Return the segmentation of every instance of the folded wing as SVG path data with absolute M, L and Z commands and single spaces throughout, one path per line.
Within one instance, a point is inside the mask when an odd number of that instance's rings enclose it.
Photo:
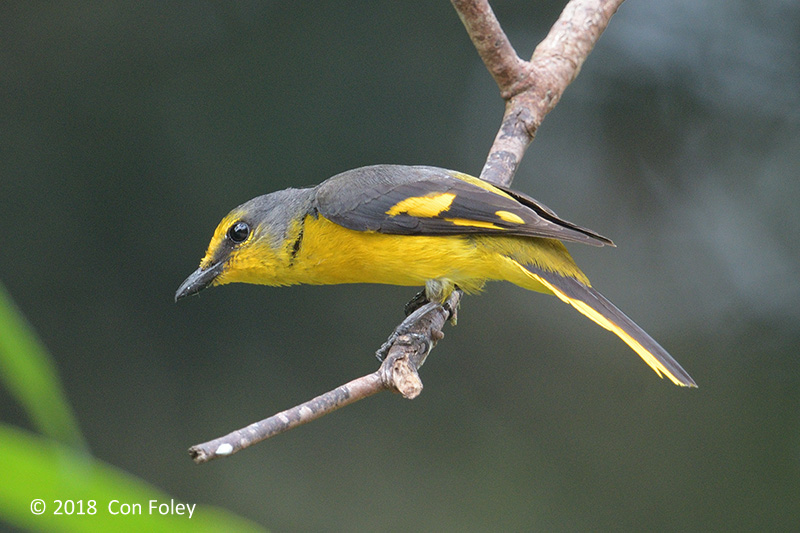
M 608 239 L 594 232 L 558 218 L 553 212 L 533 199 L 515 191 L 499 188 L 471 176 L 433 167 L 415 167 L 388 165 L 380 165 L 352 170 L 333 177 L 319 185 L 316 190 L 315 207 L 322 216 L 341 226 L 358 231 L 374 231 L 389 234 L 418 235 L 499 234 L 558 239 L 601 246 L 613 243 Z

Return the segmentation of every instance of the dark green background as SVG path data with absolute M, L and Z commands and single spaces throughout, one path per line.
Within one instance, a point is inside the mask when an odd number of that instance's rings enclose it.
M 619 248 L 569 247 L 596 286 L 669 349 L 701 386 L 686 391 L 656 377 L 623 343 L 556 300 L 503 284 L 490 285 L 483 296 L 465 298 L 459 321 L 423 367 L 424 393 L 412 403 L 390 394 L 379 395 L 223 461 L 195 467 L 185 448 L 284 409 L 377 368 L 372 354 L 397 322 L 413 289 L 377 286 L 291 287 L 228 286 L 173 304 L 174 289 L 195 268 L 220 217 L 242 201 L 276 189 L 314 184 L 342 170 L 375 163 L 430 164 L 478 174 L 502 114 L 502 101 L 448 2 L 3 2 L 0 13 L 0 278 L 57 359 L 67 390 L 94 454 L 192 503 L 220 505 L 277 530 L 784 530 L 800 524 L 800 296 L 797 211 L 800 144 L 800 9 L 794 1 L 627 1 L 531 147 L 513 184 L 567 218 L 614 238 Z M 528 56 L 560 12 L 561 2 L 497 2 L 495 10 L 521 55 Z M 29 424 L 6 392 L 0 391 L 0 418 L 24 426 Z

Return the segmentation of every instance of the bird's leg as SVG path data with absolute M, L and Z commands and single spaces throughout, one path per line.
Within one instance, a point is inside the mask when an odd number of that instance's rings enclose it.
M 454 326 L 456 321 L 458 303 L 461 295 L 460 289 L 456 288 L 446 300 L 441 303 L 427 301 L 424 295 L 424 291 L 419 294 L 407 305 L 406 310 L 413 303 L 423 300 L 395 329 L 384 344 L 376 352 L 376 357 L 382 362 L 399 336 L 407 336 L 426 347 L 425 356 L 444 335 L 441 331 L 439 326 L 432 330 L 420 329 L 421 322 L 426 315 L 439 309 L 447 311 L 447 318 Z M 425 361 L 422 356 L 420 364 Z
M 412 331 L 421 317 L 440 304 L 432 302 L 426 302 L 421 304 L 406 317 L 394 330 L 390 335 L 385 343 L 377 350 L 375 354 L 379 361 L 382 361 L 388 353 L 395 341 L 402 335 L 408 335 L 415 338 L 420 342 L 426 342 L 426 335 Z
M 451 304 L 452 299 L 448 297 L 441 306 L 449 312 L 448 319 L 451 325 L 456 327 L 457 323 L 457 316 L 458 308 L 460 304 L 460 296 L 455 300 L 455 304 Z M 456 285 L 454 292 L 457 291 L 461 294 L 461 290 Z
M 426 282 L 425 288 L 419 292 L 405 305 L 404 310 L 406 317 L 424 305 L 430 302 L 442 302 L 441 304 L 449 313 L 449 319 L 452 325 L 456 325 L 457 317 L 457 310 L 450 305 L 450 300 L 449 296 L 455 291 L 460 291 L 459 287 L 448 280 L 440 280 L 434 279 Z
M 421 307 L 429 302 L 429 301 L 426 295 L 426 291 L 423 289 L 416 294 L 405 304 L 404 309 L 404 313 L 407 318 L 410 315 L 415 311 Z

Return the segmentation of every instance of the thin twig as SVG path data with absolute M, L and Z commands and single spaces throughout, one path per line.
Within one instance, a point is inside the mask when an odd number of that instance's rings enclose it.
M 384 389 L 379 372 L 377 372 L 361 377 L 324 394 L 304 403 L 216 439 L 191 447 L 188 452 L 196 463 L 203 463 L 219 457 L 230 455 L 261 441 L 316 419 L 335 410 L 372 395 Z
M 525 152 L 545 116 L 556 105 L 567 86 L 577 75 L 581 66 L 623 0 L 571 0 L 548 35 L 537 47 L 530 62 L 519 59 L 486 0 L 451 0 L 480 56 L 495 80 L 506 103 L 503 119 L 481 175 L 483 179 L 501 185 L 509 185 Z M 456 289 L 443 305 L 428 303 L 407 317 L 395 331 L 379 353 L 386 353 L 383 363 L 377 371 L 352 381 L 307 402 L 219 438 L 190 448 L 190 453 L 195 463 L 203 463 L 218 457 L 227 456 L 258 442 L 325 415 L 333 411 L 384 390 L 398 392 L 407 398 L 414 398 L 422 391 L 422 383 L 417 372 L 434 346 L 443 336 L 441 329 L 448 319 L 454 318 L 462 293 Z
M 304 403 L 216 439 L 190 447 L 189 452 L 196 464 L 204 463 L 216 458 L 230 455 L 261 441 L 321 417 L 347 405 L 385 390 L 397 392 L 411 400 L 422 392 L 422 383 L 417 372 L 434 346 L 445 335 L 440 331 L 447 320 L 453 318 L 460 296 L 460 291 L 455 290 L 443 305 L 428 303 L 416 310 L 397 328 L 391 339 L 392 343 L 379 369 Z

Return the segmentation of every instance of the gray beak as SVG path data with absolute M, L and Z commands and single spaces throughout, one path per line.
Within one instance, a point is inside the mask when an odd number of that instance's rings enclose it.
M 188 277 L 180 286 L 177 290 L 175 296 L 175 301 L 190 295 L 195 294 L 212 284 L 215 279 L 223 271 L 224 262 L 220 262 L 205 269 L 199 268 Z

